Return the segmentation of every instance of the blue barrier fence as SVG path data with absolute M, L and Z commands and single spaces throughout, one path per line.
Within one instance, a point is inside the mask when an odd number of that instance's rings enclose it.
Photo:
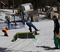
M 46 19 L 46 17 L 42 17 L 37 19 L 40 21 Z
M 16 29 L 23 28 L 25 26 L 22 22 L 18 23 L 14 24 L 16 23 L 8 23 L 0 22 L 0 29 L 6 28 L 7 27 L 9 29 Z
M 2 29 L 9 26 L 8 25 L 7 23 L 6 23 L 0 22 L 0 29 Z

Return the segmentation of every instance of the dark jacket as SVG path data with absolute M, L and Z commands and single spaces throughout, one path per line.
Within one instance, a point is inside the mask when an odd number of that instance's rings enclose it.
M 55 16 L 53 16 L 53 20 L 57 19 L 57 17 Z
M 58 19 L 55 19 L 54 22 L 54 33 L 57 33 L 58 35 L 59 31 L 59 24 Z

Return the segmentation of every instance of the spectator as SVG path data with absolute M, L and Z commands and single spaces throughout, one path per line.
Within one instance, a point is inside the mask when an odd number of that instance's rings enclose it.
M 10 29 L 10 21 L 11 20 L 7 19 L 8 29 Z
M 60 41 L 57 36 L 59 33 L 59 24 L 58 19 L 55 19 L 54 22 L 54 40 L 55 48 L 53 49 L 58 49 L 60 45 Z
M 3 29 L 2 28 L 2 32 L 4 32 L 4 36 L 8 36 L 7 31 L 7 27 Z

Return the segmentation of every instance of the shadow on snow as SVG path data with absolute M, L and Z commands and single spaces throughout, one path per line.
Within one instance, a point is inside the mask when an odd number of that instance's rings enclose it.
M 11 52 L 13 50 L 7 50 L 7 48 L 1 48 L 0 46 L 0 52 Z
M 55 49 L 48 46 L 36 46 L 38 49 L 40 47 L 45 49 L 46 50 L 53 50 Z

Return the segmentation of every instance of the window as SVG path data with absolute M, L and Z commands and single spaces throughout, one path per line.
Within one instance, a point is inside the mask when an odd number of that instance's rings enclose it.
M 22 6 L 23 11 L 26 9 L 24 8 L 26 7 Z
M 31 10 L 32 8 L 33 10 L 33 6 L 31 5 L 29 5 Z

